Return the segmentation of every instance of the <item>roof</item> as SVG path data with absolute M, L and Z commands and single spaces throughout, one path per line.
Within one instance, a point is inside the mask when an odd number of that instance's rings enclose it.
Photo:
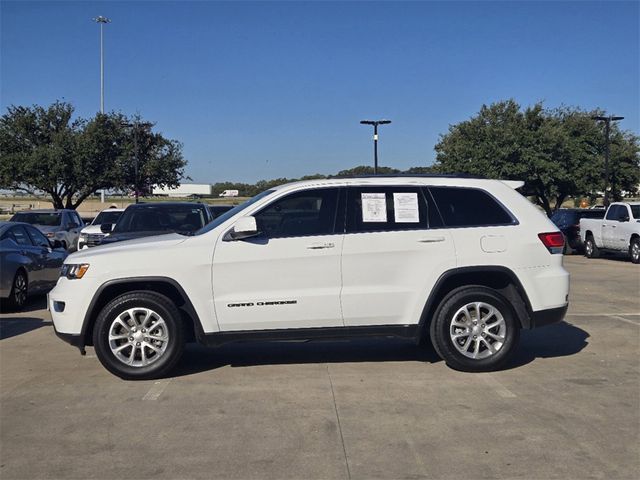
M 274 187 L 270 190 L 290 189 L 289 188 L 312 186 L 332 186 L 355 185 L 409 185 L 413 184 L 420 185 L 468 186 L 477 186 L 490 184 L 496 182 L 501 182 L 513 188 L 518 188 L 525 183 L 518 180 L 508 180 L 488 179 L 479 177 L 460 175 L 437 175 L 376 175 L 345 177 L 325 179 L 317 179 L 298 181 L 289 183 Z
M 177 201 L 175 202 L 149 202 L 147 203 L 143 202 L 136 204 L 135 203 L 128 206 L 127 208 L 142 208 L 146 207 L 167 206 L 189 206 L 194 207 L 207 206 L 203 203 L 197 202 L 181 202 Z

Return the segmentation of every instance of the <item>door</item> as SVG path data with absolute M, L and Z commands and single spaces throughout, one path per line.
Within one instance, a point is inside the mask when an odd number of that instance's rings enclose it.
M 602 223 L 602 239 L 603 247 L 609 249 L 614 249 L 616 244 L 616 233 L 618 225 L 618 220 L 620 215 L 623 211 L 622 207 L 618 205 L 612 205 L 607 211 L 605 219 Z
M 382 187 L 348 187 L 347 206 L 347 220 L 342 259 L 343 286 L 341 296 L 341 302 L 345 326 L 370 325 L 392 325 L 417 323 L 428 296 L 439 275 L 444 271 L 455 266 L 455 249 L 449 232 L 441 227 L 442 223 L 437 212 L 420 187 L 404 186 Z
M 46 282 L 44 264 L 44 260 L 41 256 L 39 247 L 34 245 L 26 231 L 24 226 L 19 225 L 12 228 L 10 232 L 18 245 L 21 254 L 29 259 L 28 272 L 28 286 L 29 292 L 35 292 L 44 288 Z
M 38 256 L 43 268 L 42 277 L 44 283 L 43 287 L 52 288 L 58 280 L 65 255 L 62 251 L 52 249 L 48 240 L 38 229 L 26 225 L 26 229 L 33 243 L 35 252 Z
M 344 235 L 344 215 L 338 215 L 339 188 L 319 188 L 288 194 L 275 200 L 254 215 L 260 234 L 256 237 L 234 241 L 223 235 L 218 239 L 213 260 L 213 290 L 215 309 L 220 329 L 224 331 L 322 327 L 334 327 L 343 325 L 339 296 L 341 283 L 340 256 Z

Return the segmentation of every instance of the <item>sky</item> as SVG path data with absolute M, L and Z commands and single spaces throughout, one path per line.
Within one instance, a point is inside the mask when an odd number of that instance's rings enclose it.
M 640 133 L 640 2 L 467 1 L 463 2 L 244 2 L 184 1 L 42 2 L 1 0 L 0 7 L 0 105 L 3 115 L 9 105 L 48 105 L 59 99 L 74 104 L 77 116 L 92 117 L 100 108 L 99 27 L 91 18 L 104 14 L 113 22 L 105 26 L 105 110 L 139 115 L 156 123 L 155 131 L 183 143 L 188 175 L 197 183 L 228 181 L 253 182 L 262 179 L 334 173 L 344 169 L 373 163 L 372 128 L 358 124 L 361 119 L 390 119 L 393 123 L 380 128 L 379 165 L 401 168 L 430 165 L 435 159 L 434 146 L 451 125 L 470 118 L 485 104 L 512 98 L 525 107 L 541 101 L 549 108 L 566 105 L 589 109 L 599 107 L 612 114 L 625 116 L 619 127 Z

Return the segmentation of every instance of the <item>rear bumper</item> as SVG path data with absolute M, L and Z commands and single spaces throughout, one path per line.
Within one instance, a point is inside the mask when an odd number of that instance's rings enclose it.
M 559 322 L 563 320 L 566 314 L 568 308 L 568 304 L 564 305 L 565 306 L 560 307 L 542 310 L 531 312 L 530 316 L 531 324 L 531 328 L 536 328 L 555 323 Z

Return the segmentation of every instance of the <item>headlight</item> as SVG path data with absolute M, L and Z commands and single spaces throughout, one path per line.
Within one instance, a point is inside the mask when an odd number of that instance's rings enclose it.
M 79 236 L 79 240 L 86 243 L 88 236 L 89 235 L 85 233 L 81 233 Z
M 61 275 L 69 279 L 81 279 L 87 271 L 89 267 L 89 264 L 63 264 L 61 271 Z

